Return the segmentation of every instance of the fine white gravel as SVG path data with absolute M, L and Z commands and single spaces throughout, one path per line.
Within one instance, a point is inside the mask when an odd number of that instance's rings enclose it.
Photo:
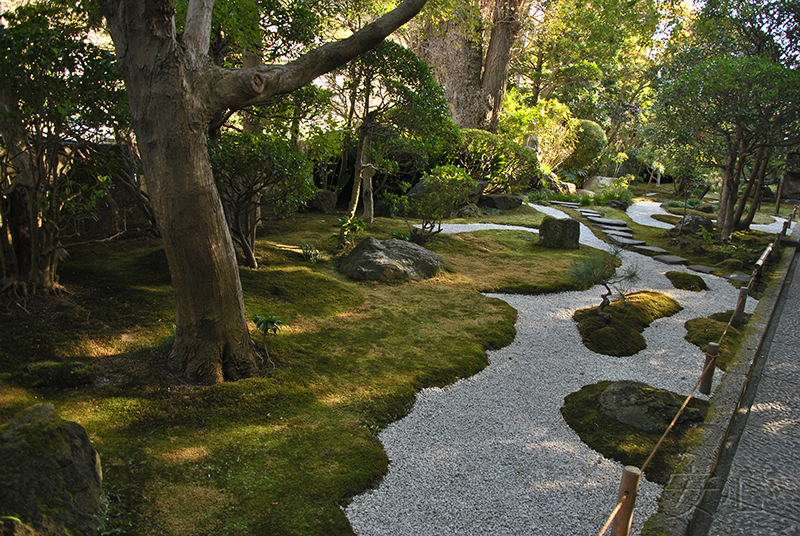
M 637 253 L 622 251 L 623 266 L 636 266 L 641 280 L 628 290 L 655 290 L 673 297 L 685 308 L 673 317 L 656 320 L 644 333 L 648 348 L 632 357 L 619 358 L 593 353 L 583 345 L 571 315 L 577 309 L 598 305 L 603 288 L 538 296 L 514 295 L 489 295 L 510 303 L 518 312 L 516 340 L 504 349 L 489 352 L 489 366 L 479 373 L 447 387 L 421 390 L 409 415 L 387 427 L 379 436 L 390 460 L 388 473 L 377 488 L 355 497 L 344 510 L 357 536 L 494 535 L 596 535 L 615 506 L 623 466 L 588 448 L 564 421 L 559 411 L 565 396 L 589 384 L 607 380 L 636 380 L 687 395 L 700 374 L 705 357 L 699 349 L 684 340 L 686 320 L 734 308 L 739 291 L 722 278 L 701 274 L 711 290 L 699 293 L 674 289 L 664 273 L 685 268 L 665 265 Z M 632 534 L 638 534 L 647 518 L 655 513 L 662 487 L 643 478 L 636 503 Z M 581 242 L 597 248 L 610 249 L 587 228 L 581 224 Z M 460 227 L 447 225 L 444 232 L 465 232 L 487 227 L 472 225 Z M 536 205 L 535 209 L 562 218 L 567 216 L 555 209 Z M 757 302 L 747 301 L 747 310 L 752 312 Z M 723 373 L 716 371 L 715 388 Z

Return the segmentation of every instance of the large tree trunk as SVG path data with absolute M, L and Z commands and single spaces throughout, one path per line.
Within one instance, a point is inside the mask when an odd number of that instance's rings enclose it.
M 249 334 L 234 249 L 208 159 L 206 137 L 212 119 L 225 109 L 243 109 L 275 95 L 289 93 L 373 47 L 419 11 L 426 0 L 407 0 L 384 16 L 347 39 L 321 46 L 287 65 L 262 65 L 247 69 L 221 69 L 208 56 L 214 0 L 190 0 L 183 34 L 177 35 L 174 19 L 174 3 L 170 0 L 100 0 L 100 4 L 109 25 L 128 93 L 133 123 L 154 209 L 164 242 L 177 303 L 176 337 L 170 356 L 171 366 L 192 380 L 210 384 L 252 375 L 257 369 L 255 348 Z
M 491 21 L 484 22 L 474 6 L 467 2 L 461 2 L 449 20 L 426 26 L 426 38 L 414 48 L 416 52 L 433 67 L 437 81 L 444 86 L 454 122 L 461 128 L 479 129 L 496 132 L 506 90 L 512 47 L 520 29 L 520 17 L 528 3 L 524 0 L 493 0 Z M 491 28 L 485 55 L 481 36 L 487 26 Z

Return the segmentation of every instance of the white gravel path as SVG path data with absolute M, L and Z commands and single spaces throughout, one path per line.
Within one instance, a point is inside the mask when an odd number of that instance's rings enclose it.
M 582 344 L 571 314 L 577 309 L 599 304 L 602 288 L 538 296 L 512 295 L 489 295 L 505 300 L 518 311 L 516 340 L 504 349 L 489 352 L 490 365 L 480 373 L 444 388 L 425 389 L 418 394 L 412 413 L 387 427 L 379 437 L 390 459 L 389 472 L 377 488 L 355 497 L 345 512 L 358 536 L 493 535 L 596 535 L 615 505 L 622 465 L 588 448 L 566 424 L 559 411 L 565 396 L 589 384 L 607 380 L 632 379 L 687 395 L 695 383 L 705 360 L 701 351 L 684 340 L 684 321 L 733 308 L 739 292 L 722 278 L 700 274 L 712 290 L 698 293 L 674 289 L 664 273 L 685 268 L 663 265 L 648 257 L 625 251 L 620 255 L 625 266 L 636 264 L 641 280 L 632 290 L 656 290 L 675 298 L 684 308 L 679 314 L 654 322 L 644 333 L 649 348 L 632 357 L 619 358 L 593 353 Z M 647 518 L 655 512 L 662 487 L 643 478 L 636 507 L 632 534 L 638 534 Z M 609 248 L 582 224 L 581 241 L 595 247 Z M 534 206 L 538 209 L 561 218 L 566 216 L 553 208 Z M 757 302 L 748 299 L 748 312 L 754 309 Z M 445 232 L 459 232 L 459 228 L 449 225 Z M 475 231 L 475 224 L 461 229 Z M 715 384 L 723 375 L 717 371 Z

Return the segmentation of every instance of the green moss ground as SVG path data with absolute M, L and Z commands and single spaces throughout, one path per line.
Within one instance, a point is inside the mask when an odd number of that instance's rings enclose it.
M 588 446 L 607 457 L 618 461 L 625 465 L 642 466 L 663 433 L 648 433 L 622 423 L 604 414 L 600 409 L 598 398 L 611 382 L 601 382 L 584 387 L 580 390 L 565 397 L 561 412 L 567 423 Z M 667 483 L 670 474 L 680 467 L 681 455 L 697 436 L 697 430 L 689 425 L 678 425 L 667 437 L 645 472 L 647 479 L 663 485 Z M 708 403 L 694 398 L 690 403 L 690 407 L 704 408 Z
M 718 342 L 722 336 L 734 311 L 727 311 L 715 314 L 707 318 L 699 318 L 688 320 L 685 324 L 687 331 L 686 340 L 700 348 L 705 354 L 709 342 Z M 719 349 L 719 355 L 717 359 L 716 366 L 722 370 L 728 370 L 733 360 L 738 354 L 741 347 L 742 335 L 742 330 L 751 316 L 744 313 L 742 325 L 730 327 Z
M 578 329 L 587 348 L 601 354 L 621 357 L 630 356 L 646 348 L 646 342 L 641 333 L 656 319 L 673 315 L 682 309 L 675 300 L 659 292 L 646 291 L 629 294 L 624 299 L 613 302 L 604 309 L 611 315 L 610 323 L 597 314 L 597 307 L 581 309 L 574 313 L 573 318 L 578 324 Z
M 665 275 L 671 282 L 676 289 L 688 290 L 698 292 L 708 290 L 708 287 L 703 278 L 695 274 L 689 274 L 684 272 L 674 271 L 668 271 Z

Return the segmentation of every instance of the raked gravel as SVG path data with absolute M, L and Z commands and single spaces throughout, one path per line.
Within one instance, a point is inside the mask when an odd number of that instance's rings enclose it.
M 506 348 L 489 352 L 489 365 L 482 372 L 443 388 L 421 390 L 409 415 L 387 427 L 379 436 L 390 460 L 388 472 L 377 488 L 356 496 L 344 510 L 357 536 L 496 535 L 596 535 L 615 506 L 622 466 L 587 447 L 564 421 L 559 411 L 565 396 L 589 384 L 607 380 L 636 380 L 687 395 L 696 382 L 704 361 L 703 352 L 684 340 L 686 320 L 732 309 L 739 292 L 723 278 L 701 274 L 711 290 L 698 293 L 675 289 L 664 275 L 666 271 L 686 268 L 666 265 L 639 254 L 623 251 L 620 256 L 625 266 L 636 266 L 641 279 L 631 290 L 655 290 L 675 298 L 685 309 L 671 317 L 657 320 L 644 333 L 648 348 L 632 357 L 619 358 L 593 353 L 583 345 L 572 317 L 574 310 L 599 304 L 602 288 L 537 296 L 492 294 L 517 309 L 516 339 Z M 632 534 L 638 534 L 647 518 L 655 512 L 662 487 L 643 478 L 636 504 Z M 581 224 L 581 243 L 608 250 L 608 246 Z M 465 232 L 487 227 L 447 225 L 444 232 Z M 566 217 L 561 211 L 548 207 L 534 207 L 557 217 Z M 747 311 L 755 309 L 756 300 L 747 300 Z M 715 379 L 715 387 L 722 375 L 719 370 Z

